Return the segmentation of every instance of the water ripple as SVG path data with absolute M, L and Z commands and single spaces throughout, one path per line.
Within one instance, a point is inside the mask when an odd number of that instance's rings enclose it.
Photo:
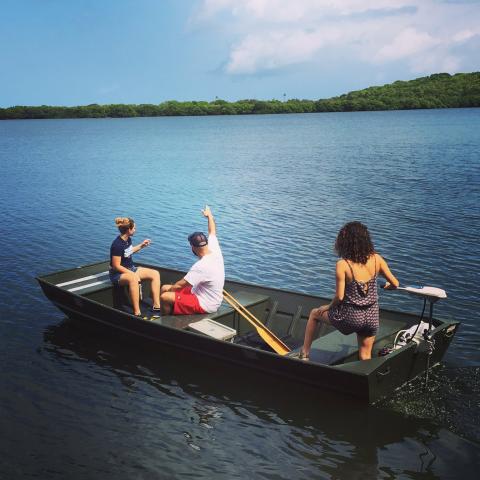
M 469 369 L 480 365 L 480 332 L 475 314 L 480 304 L 476 287 L 480 262 L 478 253 L 480 117 L 479 109 L 310 115 L 0 122 L 0 161 L 4 175 L 0 198 L 4 218 L 0 302 L 0 408 L 0 432 L 0 472 L 8 478 L 76 478 L 327 478 L 418 478 L 418 474 L 437 478 L 468 477 L 468 466 L 478 460 L 478 448 L 472 447 L 479 410 L 476 376 Z M 365 409 L 328 400 L 323 393 L 303 389 L 289 391 L 273 379 L 253 377 L 175 352 L 143 349 L 99 333 L 75 329 L 43 298 L 33 276 L 107 258 L 115 232 L 113 217 L 125 214 L 137 219 L 137 239 L 150 238 L 154 241 L 137 259 L 187 270 L 194 259 L 186 241 L 189 232 L 207 228 L 199 209 L 208 202 L 215 213 L 228 277 L 327 296 L 334 295 L 334 237 L 342 224 L 355 218 L 368 224 L 376 245 L 402 282 L 444 287 L 450 297 L 435 308 L 438 315 L 463 322 L 447 355 L 447 365 L 456 373 L 440 375 L 431 405 L 422 412 L 409 389 L 380 409 Z M 380 293 L 384 307 L 419 313 L 422 303 L 400 293 Z

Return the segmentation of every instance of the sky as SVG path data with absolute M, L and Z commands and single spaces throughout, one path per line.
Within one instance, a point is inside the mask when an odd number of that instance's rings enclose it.
M 311 99 L 327 98 L 371 86 L 412 79 L 440 72 L 456 73 L 480 71 L 480 0 L 135 0 L 0 0 L 0 107 L 19 105 L 77 105 L 123 103 L 133 104 L 196 100 L 212 101 L 217 98 L 233 101 L 250 98 L 267 100 L 288 98 Z

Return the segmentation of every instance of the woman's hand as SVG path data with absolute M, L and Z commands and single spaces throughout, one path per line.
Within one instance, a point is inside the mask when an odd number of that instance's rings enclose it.
M 312 309 L 311 314 L 315 319 L 318 319 L 323 313 L 329 309 L 329 305 L 324 305 L 317 308 Z
M 384 286 L 383 288 L 387 290 L 393 290 L 397 288 L 396 286 L 387 281 Z
M 144 240 L 133 248 L 133 253 L 137 253 L 138 252 L 144 248 L 149 246 L 151 244 L 151 240 L 150 239 L 146 239 Z

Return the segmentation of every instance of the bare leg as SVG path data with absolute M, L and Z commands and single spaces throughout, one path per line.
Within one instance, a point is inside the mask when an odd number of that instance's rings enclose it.
M 134 315 L 141 315 L 139 293 L 139 287 L 138 283 L 139 279 L 137 275 L 133 272 L 125 273 L 121 275 L 119 281 L 118 280 L 119 285 L 128 285 L 130 297 L 132 304 Z
M 161 294 L 161 310 L 163 315 L 167 315 L 171 314 L 173 310 L 173 306 L 175 302 L 175 292 L 165 291 Z
M 136 272 L 140 279 L 145 280 L 151 280 L 151 290 L 153 305 L 154 308 L 160 308 L 160 275 L 158 271 L 149 268 L 139 267 Z
M 319 321 L 325 324 L 329 324 L 328 315 L 328 311 L 322 311 L 321 306 L 320 308 L 312 309 L 310 313 L 309 318 L 307 322 L 305 333 L 304 343 L 302 349 L 303 355 L 308 358 L 310 351 L 311 345 L 315 337 L 316 329 Z
M 371 359 L 371 355 L 373 346 L 375 340 L 375 336 L 365 337 L 358 334 L 357 333 L 357 337 L 359 350 L 358 352 L 360 360 L 366 360 Z

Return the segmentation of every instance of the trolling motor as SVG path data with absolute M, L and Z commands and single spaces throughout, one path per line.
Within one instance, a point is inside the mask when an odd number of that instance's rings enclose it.
M 414 338 L 421 324 L 425 310 L 427 301 L 429 302 L 429 308 L 428 329 L 424 330 L 422 334 L 425 340 L 430 340 L 430 332 L 433 328 L 432 325 L 434 304 L 439 300 L 447 297 L 445 290 L 436 287 L 426 286 L 400 286 L 395 290 L 400 290 L 408 292 L 410 294 L 423 298 L 424 302 L 423 308 L 419 323 L 415 331 Z
M 445 290 L 436 287 L 428 286 L 398 286 L 395 290 L 404 291 L 412 295 L 420 297 L 424 299 L 422 312 L 417 326 L 407 330 L 398 332 L 394 342 L 393 349 L 383 352 L 383 356 L 396 348 L 398 335 L 403 334 L 400 338 L 404 345 L 412 341 L 419 343 L 423 337 L 427 354 L 425 388 L 428 382 L 428 375 L 430 358 L 433 353 L 435 345 L 435 341 L 432 337 L 431 332 L 433 329 L 432 323 L 433 319 L 433 308 L 435 303 L 441 299 L 448 298 Z M 423 320 L 427 302 L 429 302 L 429 315 L 427 325 Z M 423 332 L 418 332 L 422 326 L 423 322 Z M 385 287 L 384 283 L 381 288 Z
M 432 330 L 433 310 L 434 305 L 438 300 L 448 298 L 445 290 L 436 287 L 426 286 L 400 286 L 395 289 L 408 292 L 407 293 L 423 298 L 424 302 L 422 312 L 419 323 L 412 338 L 414 338 L 420 328 L 423 318 L 427 302 L 429 302 L 429 307 L 428 328 L 423 330 L 422 335 L 426 341 L 431 341 L 430 331 Z

